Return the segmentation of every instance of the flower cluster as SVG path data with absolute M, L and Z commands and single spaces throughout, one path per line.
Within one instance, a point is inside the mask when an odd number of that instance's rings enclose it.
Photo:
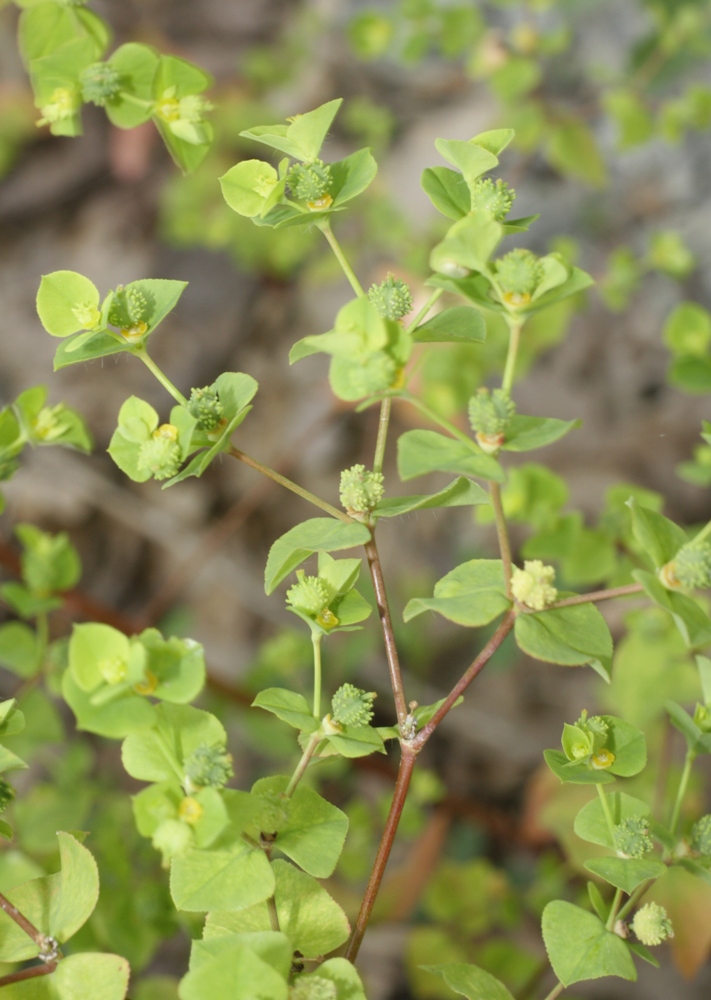
M 541 265 L 538 257 L 530 251 L 525 249 L 515 249 L 496 261 L 492 266 L 498 284 L 501 290 L 504 302 L 508 305 L 518 307 L 528 305 L 543 275 Z
M 516 413 L 516 406 L 510 396 L 502 389 L 495 389 L 492 393 L 485 387 L 481 387 L 474 396 L 470 398 L 468 409 L 470 424 L 475 432 L 477 442 L 484 451 L 491 454 L 496 453 L 505 441 L 505 432 L 512 418 Z
M 372 692 L 366 692 L 349 683 L 345 683 L 335 693 L 332 700 L 332 720 L 340 725 L 349 726 L 364 726 L 369 724 L 373 716 L 373 704 L 376 694 Z
M 365 465 L 357 464 L 341 473 L 340 482 L 340 500 L 345 509 L 350 513 L 366 514 L 373 510 L 384 495 L 384 478 L 382 474 L 366 470 Z
M 495 182 L 491 179 L 477 180 L 472 192 L 471 205 L 472 212 L 483 210 L 491 214 L 496 221 L 500 221 L 504 219 L 512 207 L 516 194 L 503 180 L 499 179 Z
M 306 202 L 309 208 L 327 208 L 333 201 L 329 191 L 332 182 L 331 169 L 328 165 L 317 159 L 309 163 L 296 163 L 291 166 L 286 176 L 286 183 L 293 197 L 298 200 Z
M 613 840 L 616 851 L 620 857 L 631 858 L 640 858 L 653 850 L 653 842 L 649 834 L 649 823 L 646 817 L 639 815 L 632 815 L 615 826 Z
M 140 472 L 150 473 L 157 480 L 169 479 L 179 471 L 181 460 L 181 451 L 178 441 L 179 431 L 173 424 L 161 424 L 152 434 L 150 438 L 141 444 L 137 461 L 137 467 Z
M 190 413 L 197 421 L 197 428 L 206 432 L 213 431 L 219 425 L 224 413 L 224 408 L 216 391 L 210 387 L 205 387 L 200 389 L 192 388 L 187 408 Z
M 210 746 L 202 743 L 188 756 L 184 763 L 186 786 L 189 791 L 207 787 L 221 789 L 233 775 L 232 757 L 221 744 Z
M 641 943 L 646 946 L 655 946 L 674 936 L 673 928 L 664 907 L 654 902 L 646 904 L 637 911 L 631 925 L 634 933 Z
M 544 565 L 540 560 L 526 560 L 523 569 L 516 567 L 513 572 L 511 582 L 513 596 L 518 602 L 535 611 L 541 611 L 548 607 L 556 601 L 558 592 L 553 583 L 555 576 L 555 571 L 554 567 Z
M 120 89 L 120 76 L 116 69 L 108 62 L 95 62 L 84 69 L 81 73 L 79 78 L 82 90 L 82 97 L 85 102 L 92 103 L 100 107 L 106 106 L 107 102 L 118 94 Z
M 397 321 L 412 311 L 414 303 L 410 289 L 407 283 L 401 279 L 395 277 L 392 273 L 388 273 L 387 278 L 379 284 L 373 284 L 369 290 L 368 297 L 382 318 Z
M 298 582 L 288 590 L 286 597 L 287 602 L 292 609 L 315 620 L 318 624 L 325 628 L 331 628 L 339 624 L 336 616 L 328 607 L 336 596 L 334 588 L 324 579 L 320 577 L 309 577 L 305 575 L 303 570 L 297 570 Z

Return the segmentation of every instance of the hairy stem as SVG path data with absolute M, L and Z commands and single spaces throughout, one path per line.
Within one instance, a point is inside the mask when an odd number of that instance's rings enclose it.
M 565 598 L 554 603 L 551 607 L 556 608 L 571 606 L 585 603 L 602 601 L 625 596 L 638 594 L 643 592 L 643 588 L 641 584 L 634 583 L 615 588 L 596 591 Z
M 344 522 L 349 523 L 353 520 L 349 515 L 333 506 L 274 470 L 252 458 L 233 446 L 230 446 L 228 454 L 261 473 L 280 485 L 301 497 L 330 515 Z
M 351 286 L 358 297 L 365 297 L 365 292 L 348 261 L 340 245 L 331 229 L 330 220 L 327 219 L 317 224 L 326 238 Z
M 383 466 L 386 444 L 392 404 L 392 397 L 386 397 L 381 401 L 381 405 L 376 446 L 373 467 L 373 471 L 381 474 Z
M 511 581 L 512 571 L 512 561 L 509 537 L 502 503 L 501 490 L 498 483 L 490 481 L 489 485 L 491 500 L 494 511 L 497 535 L 503 566 L 507 598 L 512 599 Z
M 489 661 L 514 626 L 516 615 L 514 611 L 509 611 L 504 617 L 496 630 L 485 646 L 459 680 L 438 710 L 412 741 L 412 745 L 419 750 L 430 737 L 435 729 L 450 710 L 472 681 Z
M 618 887 L 615 893 L 606 924 L 606 928 L 609 932 L 613 930 L 618 914 L 622 897 L 622 890 Z
M 371 530 L 371 539 L 365 546 L 383 634 L 386 656 L 399 726 L 402 727 L 405 722 L 408 712 L 397 649 L 380 559 L 374 534 Z
M 318 745 L 324 737 L 317 731 L 311 735 L 305 749 L 284 793 L 286 798 L 290 798 L 294 792 L 305 772 Z
M 181 393 L 149 355 L 144 347 L 133 348 L 132 353 L 141 360 L 174 399 L 181 405 L 186 406 L 188 402 L 185 396 Z
M 410 323 L 406 327 L 406 332 L 412 332 L 422 321 L 427 315 L 443 293 L 443 289 L 436 289 Z
M 677 832 L 683 800 L 687 790 L 693 764 L 697 755 L 695 751 L 688 749 L 685 757 L 685 761 L 676 797 L 673 808 L 670 824 L 670 833 L 674 836 Z
M 610 836 L 614 844 L 614 830 L 615 824 L 612 815 L 607 797 L 601 784 L 596 784 L 597 793 L 600 799 L 603 811 L 610 835 Z
M 312 641 L 314 661 L 314 683 L 313 706 L 313 717 L 320 720 L 321 716 L 321 697 L 322 677 L 321 648 L 322 633 L 312 632 Z
M 510 333 L 508 349 L 502 383 L 502 390 L 510 396 L 513 385 L 517 358 L 520 340 L 520 334 L 523 324 L 523 320 L 516 320 L 510 317 L 506 316 L 506 320 Z
M 417 751 L 403 741 L 401 760 L 393 798 L 386 823 L 357 920 L 347 946 L 345 956 L 351 962 L 355 961 L 367 927 L 394 841 L 409 787 L 412 774 L 417 757 Z
M 474 450 L 478 449 L 471 437 L 462 431 L 449 421 L 442 417 L 414 396 L 407 392 L 402 391 L 398 395 L 416 408 L 425 416 L 433 422 L 449 432 L 449 434 L 466 444 Z

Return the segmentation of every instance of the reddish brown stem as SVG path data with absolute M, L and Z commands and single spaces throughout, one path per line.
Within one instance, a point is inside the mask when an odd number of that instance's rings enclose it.
M 44 964 L 35 966 L 1 977 L 0 978 L 0 988 L 9 985 L 26 980 L 51 974 L 57 969 L 57 962 L 49 962 Z
M 592 602 L 596 602 L 639 593 L 643 592 L 643 588 L 641 584 L 635 583 L 615 588 L 591 592 L 566 598 L 556 602 L 552 607 L 559 608 Z
M 51 942 L 44 934 L 35 927 L 27 917 L 18 910 L 6 896 L 0 893 L 0 909 L 4 912 L 33 940 L 40 950 L 40 952 L 44 951 Z
M 383 633 L 386 654 L 398 721 L 401 727 L 405 722 L 408 712 L 397 649 L 378 550 L 374 535 L 371 531 L 371 540 L 364 546 L 367 556 Z
M 484 667 L 512 629 L 516 618 L 515 612 L 509 611 L 495 632 L 485 646 L 459 680 L 438 710 L 412 741 L 412 745 L 418 750 L 425 744 L 441 721 L 447 714 L 472 681 Z
M 417 751 L 407 744 L 403 742 L 401 761 L 392 802 L 383 834 L 357 920 L 346 949 L 345 956 L 351 962 L 355 961 L 365 933 L 391 851 L 408 791 L 412 774 L 417 757 Z

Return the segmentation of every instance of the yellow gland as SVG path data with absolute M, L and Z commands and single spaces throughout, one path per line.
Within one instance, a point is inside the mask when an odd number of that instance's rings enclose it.
M 573 745 L 570 749 L 573 759 L 580 759 L 588 755 L 590 751 L 590 747 L 587 745 L 582 743 L 578 743 Z
M 514 292 L 505 292 L 503 295 L 504 302 L 508 305 L 515 308 L 520 308 L 529 304 L 531 300 L 531 294 L 527 292 L 526 293 Z
M 118 658 L 108 658 L 101 660 L 98 664 L 101 675 L 108 685 L 115 685 L 121 683 L 125 678 L 127 674 L 127 664 L 122 660 Z
M 324 628 L 329 629 L 333 628 L 339 624 L 339 619 L 330 609 L 326 608 L 320 612 L 315 619 L 317 624 Z
M 658 572 L 658 577 L 661 583 L 668 589 L 680 589 L 681 585 L 676 575 L 674 562 L 672 561 L 665 564 Z
M 101 314 L 99 310 L 90 303 L 80 303 L 72 309 L 72 313 L 84 329 L 90 330 L 96 328 L 100 324 L 101 318 Z
M 504 432 L 493 434 L 487 434 L 480 432 L 476 432 L 475 437 L 477 442 L 482 450 L 487 454 L 496 454 L 505 442 L 506 438 Z
M 139 322 L 130 327 L 120 329 L 121 336 L 130 343 L 134 343 L 140 341 L 146 333 L 148 329 L 147 323 L 143 321 L 139 321 Z
M 593 755 L 591 762 L 593 769 L 600 770 L 610 767 L 615 762 L 615 755 L 610 750 L 603 748 L 597 754 Z
M 171 441 L 177 441 L 179 434 L 177 427 L 171 424 L 166 423 L 159 426 L 153 433 L 153 438 L 158 439 L 163 439 Z
M 159 683 L 158 679 L 153 672 L 147 669 L 143 680 L 134 685 L 134 690 L 138 695 L 149 696 L 157 689 Z
M 514 568 L 511 580 L 511 587 L 514 598 L 519 602 L 532 610 L 542 611 L 557 600 L 557 590 L 552 584 L 555 577 L 555 567 L 545 565 L 539 560 L 526 560 L 524 564 L 524 569 Z
M 203 814 L 203 807 L 195 798 L 188 796 L 181 801 L 178 811 L 179 818 L 184 822 L 190 825 L 194 825 L 199 821 Z
M 180 101 L 175 97 L 176 87 L 171 87 L 165 90 L 161 98 L 156 105 L 156 114 L 162 119 L 167 122 L 176 121 L 180 119 Z
M 66 87 L 55 88 L 52 93 L 50 101 L 47 105 L 42 106 L 40 110 L 42 116 L 36 126 L 50 125 L 71 118 L 75 113 L 80 105 L 76 91 Z
M 328 209 L 333 202 L 333 197 L 327 193 L 313 201 L 307 201 L 307 207 L 312 211 L 318 211 Z

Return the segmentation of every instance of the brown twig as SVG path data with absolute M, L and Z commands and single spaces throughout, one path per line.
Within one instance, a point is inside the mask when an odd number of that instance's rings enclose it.
M 577 605 L 585 603 L 602 601 L 635 594 L 642 593 L 644 589 L 641 584 L 636 583 L 615 588 L 595 591 L 562 599 L 551 606 L 551 609 L 555 609 L 565 607 Z
M 41 953 L 49 950 L 54 952 L 56 957 L 57 946 L 55 941 L 45 935 L 20 911 L 14 905 L 4 894 L 0 893 L 0 909 L 17 924 L 17 925 L 38 947 Z
M 19 982 L 34 978 L 51 974 L 56 970 L 58 962 L 49 962 L 43 964 L 30 967 L 23 970 L 0 977 L 0 988 Z
M 413 740 L 413 746 L 419 750 L 425 744 L 441 721 L 447 714 L 472 681 L 489 661 L 513 627 L 516 617 L 515 612 L 509 611 L 505 616 L 499 626 L 485 646 L 459 680 L 438 710 Z
M 512 571 L 512 561 L 511 550 L 503 507 L 500 485 L 490 480 L 489 484 L 491 500 L 495 516 L 495 521 L 499 546 L 502 560 L 506 592 L 507 598 L 512 599 L 511 583 Z
M 345 956 L 349 961 L 354 962 L 363 939 L 382 880 L 391 851 L 408 791 L 412 774 L 417 757 L 417 751 L 403 741 L 401 761 L 393 797 L 386 823 L 357 920 L 347 946 Z
M 386 655 L 398 721 L 401 728 L 405 722 L 408 712 L 398 655 L 380 560 L 374 534 L 371 529 L 371 540 L 365 545 L 365 549 L 368 561 L 375 593 L 377 606 L 383 633 Z

